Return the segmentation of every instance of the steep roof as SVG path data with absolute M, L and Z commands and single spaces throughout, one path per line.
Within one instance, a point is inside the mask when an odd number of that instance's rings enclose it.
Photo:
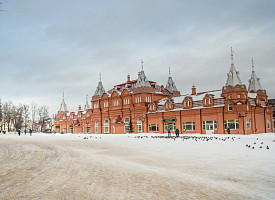
M 231 47 L 231 65 L 229 73 L 227 75 L 227 80 L 225 86 L 227 86 L 231 85 L 233 87 L 237 85 L 242 85 L 239 75 L 239 73 L 236 69 L 234 65 L 233 58 L 233 52 Z
M 174 82 L 171 76 L 170 70 L 170 66 L 169 68 L 169 75 L 167 83 L 165 88 L 171 93 L 173 93 L 173 91 L 178 91 Z
M 105 90 L 101 81 L 101 73 L 100 75 L 100 80 L 97 87 L 95 92 L 94 95 L 95 96 L 100 96 L 101 97 L 105 92 Z
M 257 92 L 255 91 L 262 90 L 261 83 L 260 85 L 260 81 L 259 77 L 258 79 L 254 70 L 254 66 L 253 57 L 252 59 L 252 71 L 251 78 L 249 80 L 249 85 L 248 89 L 249 93 L 251 91 Z
M 142 71 L 141 71 L 136 83 L 135 88 L 142 87 L 151 87 L 151 83 L 150 85 L 149 81 L 146 76 L 142 68 Z
M 63 112 L 67 111 L 67 107 L 64 99 L 64 91 L 63 93 L 63 97 L 60 108 L 60 111 L 65 111 Z

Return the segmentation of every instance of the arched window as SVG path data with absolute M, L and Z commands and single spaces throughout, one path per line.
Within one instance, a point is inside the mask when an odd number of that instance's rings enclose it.
M 109 133 L 109 120 L 104 120 L 103 128 L 104 132 L 105 133 Z
M 94 132 L 97 133 L 98 133 L 98 121 L 95 121 L 94 124 Z
M 127 133 L 130 131 L 130 119 L 129 118 L 125 118 L 124 121 L 124 132 Z
M 209 98 L 208 100 L 209 106 L 211 103 L 211 98 Z
M 233 109 L 232 104 L 228 104 L 228 111 L 232 111 Z
M 137 132 L 143 132 L 143 128 L 142 119 L 141 118 L 137 118 Z

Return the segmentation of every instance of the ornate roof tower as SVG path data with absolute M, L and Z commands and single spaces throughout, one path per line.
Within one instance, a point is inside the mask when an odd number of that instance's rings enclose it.
M 141 60 L 142 69 L 141 70 L 139 74 L 139 76 L 137 82 L 135 86 L 135 88 L 142 87 L 151 87 L 151 86 L 144 72 L 143 67 L 143 61 Z
M 249 78 L 249 83 L 248 92 L 257 92 L 259 90 L 263 90 L 260 83 L 260 79 L 259 78 L 258 79 L 254 70 L 254 62 L 252 57 L 252 72 L 250 80 Z
M 99 96 L 101 99 L 101 97 L 105 92 L 105 90 L 101 81 L 101 74 L 100 72 L 99 77 L 100 79 L 97 87 L 95 92 L 93 96 Z
M 233 88 L 234 87 L 237 85 L 242 85 L 239 75 L 239 73 L 236 69 L 234 65 L 233 59 L 233 55 L 232 46 L 231 49 L 231 67 L 229 73 L 227 75 L 228 79 L 227 77 L 227 81 L 225 87 L 229 86 L 230 84 Z
M 169 75 L 167 83 L 165 88 L 171 93 L 173 93 L 175 90 L 177 92 L 178 91 L 174 82 L 171 76 L 170 66 L 169 69 Z
M 61 111 L 65 112 L 68 111 L 67 108 L 64 98 L 64 93 L 63 91 L 63 96 L 62 103 L 61 104 L 59 112 L 60 111 L 61 113 Z

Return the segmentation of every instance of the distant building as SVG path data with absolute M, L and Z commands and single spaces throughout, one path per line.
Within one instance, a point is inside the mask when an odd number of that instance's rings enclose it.
M 275 99 L 269 99 L 268 102 L 273 109 L 273 126 L 275 126 Z
M 138 78 L 132 81 L 128 74 L 126 82 L 116 85 L 110 90 L 106 92 L 102 84 L 101 77 L 91 101 L 91 109 L 87 101 L 83 110 L 80 105 L 77 112 L 69 112 L 65 103 L 64 96 L 54 124 L 55 131 L 66 133 L 106 133 L 113 134 L 130 132 L 130 125 L 135 133 L 145 132 L 164 133 L 169 129 L 173 131 L 177 128 L 183 133 L 199 133 L 204 134 L 208 133 L 227 134 L 226 130 L 229 126 L 232 134 L 250 134 L 268 132 L 273 132 L 273 108 L 269 105 L 266 90 L 261 88 L 260 81 L 256 76 L 254 69 L 253 59 L 252 62 L 252 73 L 248 88 L 241 81 L 239 74 L 234 65 L 233 58 L 233 53 L 231 49 L 231 66 L 227 78 L 226 84 L 219 90 L 201 92 L 197 92 L 195 86 L 192 87 L 190 94 L 181 95 L 176 86 L 170 74 L 170 69 L 167 83 L 165 87 L 147 79 L 142 65 L 142 69 L 138 74 Z

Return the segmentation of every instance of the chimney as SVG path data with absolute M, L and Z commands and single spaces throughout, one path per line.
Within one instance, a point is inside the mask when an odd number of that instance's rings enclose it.
M 190 94 L 195 95 L 196 95 L 196 88 L 193 83 L 192 89 L 192 93 Z
M 130 75 L 128 73 L 127 78 L 127 82 L 130 82 Z
M 81 110 L 81 105 L 79 105 L 79 110 Z
M 140 76 L 140 72 L 138 72 L 138 79 Z

